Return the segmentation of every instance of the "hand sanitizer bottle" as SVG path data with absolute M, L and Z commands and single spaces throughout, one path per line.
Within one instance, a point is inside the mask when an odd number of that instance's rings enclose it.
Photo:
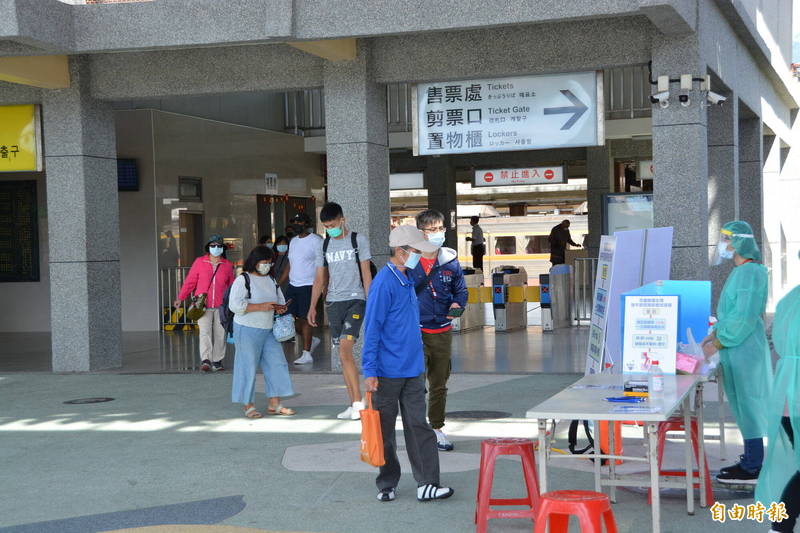
M 663 372 L 659 366 L 659 361 L 653 360 L 648 372 L 648 389 L 650 398 L 659 398 L 663 397 L 664 389 L 664 377 Z

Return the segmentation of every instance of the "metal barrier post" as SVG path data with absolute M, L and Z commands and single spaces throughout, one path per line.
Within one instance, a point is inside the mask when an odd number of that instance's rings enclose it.
M 575 258 L 575 268 L 573 294 L 573 322 L 580 326 L 582 322 L 588 322 L 591 320 L 592 304 L 597 265 L 597 258 Z

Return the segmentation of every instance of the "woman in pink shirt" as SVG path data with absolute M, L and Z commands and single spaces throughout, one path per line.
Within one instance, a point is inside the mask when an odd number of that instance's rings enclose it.
M 226 335 L 220 321 L 219 311 L 226 291 L 234 282 L 233 264 L 225 258 L 225 248 L 223 236 L 215 234 L 210 237 L 205 247 L 206 254 L 197 258 L 190 269 L 174 304 L 177 308 L 192 293 L 196 296 L 206 293 L 206 312 L 197 322 L 200 331 L 199 338 L 199 345 L 201 364 L 200 370 L 204 372 L 225 370 L 222 364 L 226 349 Z

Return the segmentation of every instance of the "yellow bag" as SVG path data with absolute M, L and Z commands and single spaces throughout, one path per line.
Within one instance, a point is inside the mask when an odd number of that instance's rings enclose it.
M 361 422 L 362 426 L 360 460 L 375 467 L 383 466 L 385 464 L 383 443 L 380 419 L 380 413 L 372 408 L 372 392 L 366 392 L 367 404 L 367 408 L 360 411 Z

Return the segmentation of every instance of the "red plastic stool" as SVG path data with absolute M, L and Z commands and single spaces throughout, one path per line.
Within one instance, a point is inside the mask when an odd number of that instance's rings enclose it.
M 684 419 L 683 416 L 675 416 L 659 424 L 658 433 L 658 459 L 659 475 L 674 476 L 685 476 L 685 472 L 680 470 L 663 470 L 661 467 L 663 461 L 664 447 L 668 432 L 673 431 L 678 431 L 685 433 Z M 691 417 L 691 426 L 690 430 L 695 459 L 699 466 L 698 426 L 696 417 Z M 704 461 L 706 501 L 710 503 L 714 501 L 712 482 L 709 473 L 707 458 L 704 453 Z M 699 479 L 699 470 L 693 470 L 693 477 Z M 652 498 L 652 489 L 648 489 L 648 498 L 650 503 Z M 699 488 L 699 482 L 693 484 L 694 488 Z
M 527 518 L 534 519 L 539 505 L 540 495 L 533 451 L 533 441 L 529 439 L 511 438 L 485 439 L 481 444 L 481 455 L 475 519 L 477 533 L 485 533 L 488 525 L 488 520 L 494 518 Z M 516 455 L 521 458 L 523 473 L 527 489 L 527 496 L 523 498 L 505 499 L 495 499 L 491 498 L 492 485 L 496 459 L 502 455 Z M 513 510 L 491 510 L 491 506 L 504 506 L 527 506 L 529 509 Z
M 616 524 L 609 500 L 605 494 L 589 491 L 564 490 L 546 493 L 541 496 L 541 504 L 533 533 L 545 533 L 549 517 L 550 533 L 567 533 L 569 524 L 569 515 L 577 516 L 582 533 L 602 533 L 602 524 L 605 523 L 606 533 L 617 533 Z

